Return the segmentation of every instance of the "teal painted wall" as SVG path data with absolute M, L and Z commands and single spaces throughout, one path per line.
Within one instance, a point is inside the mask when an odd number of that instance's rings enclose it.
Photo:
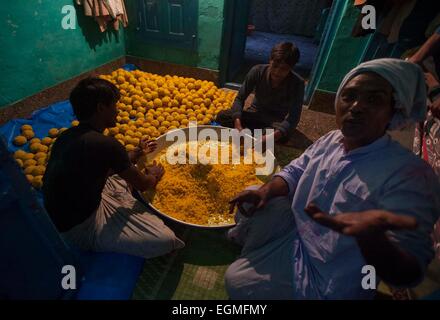
M 221 44 L 222 36 L 224 0 L 199 0 L 198 37 L 198 46 L 197 50 L 179 49 L 157 45 L 150 43 L 141 42 L 136 39 L 136 33 L 137 19 L 133 2 L 127 4 L 127 8 L 130 21 L 130 25 L 126 32 L 126 39 L 127 55 L 149 59 L 196 67 L 218 70 L 219 66 Z
M 5 2 L 2 7 L 3 15 L 0 24 L 0 42 L 2 46 L 0 53 L 0 65 L 2 72 L 0 79 L 0 107 L 8 105 L 125 55 L 129 55 L 190 66 L 219 70 L 222 34 L 223 28 L 224 0 L 199 0 L 198 39 L 198 48 L 194 51 L 143 43 L 136 40 L 137 13 L 132 11 L 134 0 L 126 1 L 129 18 L 129 28 L 124 31 L 100 33 L 96 24 L 91 18 L 83 16 L 82 7 L 78 7 L 77 30 L 62 30 L 61 25 L 61 9 L 63 5 L 73 4 L 75 0 L 18 0 Z M 316 68 L 314 89 L 335 92 L 342 78 L 349 70 L 360 62 L 369 38 L 351 38 L 351 30 L 359 11 L 353 7 L 351 0 L 334 0 L 342 3 L 341 10 L 330 43 L 325 49 L 321 61 Z
M 100 33 L 97 24 L 89 17 L 85 17 L 81 7 L 77 7 L 77 28 L 73 30 L 64 30 L 61 26 L 63 15 L 60 11 L 64 5 L 72 5 L 75 0 L 13 0 L 15 1 L 2 1 L 0 29 L 0 42 L 2 47 L 0 53 L 0 66 L 2 73 L 0 80 L 0 107 L 6 106 L 54 85 L 72 78 L 125 55 L 125 44 L 123 31 L 115 32 L 114 30 Z
M 339 85 L 343 77 L 354 67 L 360 63 L 362 59 L 370 38 L 369 36 L 359 38 L 355 38 L 351 36 L 352 29 L 360 11 L 353 6 L 353 1 L 349 0 L 337 0 L 340 4 L 341 11 L 336 20 L 333 32 L 330 36 L 331 40 L 330 44 L 327 48 L 323 48 L 323 55 L 316 72 L 317 82 L 316 89 L 332 92 L 336 92 Z

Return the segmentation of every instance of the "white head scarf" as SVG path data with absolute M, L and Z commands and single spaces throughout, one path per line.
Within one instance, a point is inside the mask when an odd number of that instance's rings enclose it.
M 388 58 L 383 58 L 365 62 L 351 70 L 343 79 L 338 89 L 336 97 L 336 101 L 338 100 L 341 92 L 344 87 L 351 79 L 360 74 L 368 72 L 373 72 L 381 76 L 390 83 L 394 90 L 393 94 L 395 102 L 394 108 L 396 109 L 395 113 L 388 127 L 389 130 L 398 130 L 404 128 L 408 123 L 421 121 L 425 119 L 427 110 L 426 86 L 423 71 L 419 66 L 413 63 L 398 59 Z

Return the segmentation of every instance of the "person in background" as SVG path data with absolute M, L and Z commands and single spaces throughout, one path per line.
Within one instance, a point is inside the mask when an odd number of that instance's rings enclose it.
M 440 69 L 440 27 L 438 27 L 435 32 L 409 60 L 424 67 L 424 63 L 426 59 L 432 56 L 435 64 L 435 68 L 437 75 L 434 75 L 432 71 L 426 70 L 425 75 L 426 84 L 428 88 L 429 110 L 427 118 L 424 122 L 420 122 L 416 128 L 414 140 L 414 152 L 428 162 L 433 168 L 439 178 L 440 178 L 440 91 L 440 83 L 438 78 Z M 436 258 L 440 261 L 440 220 L 435 225 L 433 234 L 436 254 Z
M 293 43 L 285 42 L 275 46 L 272 50 L 269 64 L 263 65 L 257 65 L 252 68 L 247 75 L 245 80 L 240 89 L 231 109 L 220 112 L 215 120 L 223 126 L 235 128 L 241 131 L 243 128 L 256 129 L 274 128 L 274 141 L 286 142 L 298 123 L 301 116 L 304 93 L 304 80 L 297 74 L 293 70 L 295 64 L 299 61 L 300 53 Z M 244 110 L 245 101 L 253 91 L 255 96 L 249 109 Z M 267 137 L 263 136 L 263 143 Z
M 438 77 L 439 73 L 437 71 L 435 76 L 432 71 L 426 70 L 424 63 L 427 58 L 434 57 L 435 65 L 435 69 L 439 70 L 440 66 L 440 26 L 436 31 L 422 46 L 417 52 L 408 59 L 410 62 L 416 63 L 425 68 L 425 78 L 428 89 L 428 97 L 430 102 L 428 115 L 426 121 L 420 124 L 416 131 L 415 140 L 414 151 L 425 158 L 431 165 L 440 177 L 440 144 L 438 144 L 438 138 L 439 134 L 438 130 L 440 126 L 440 86 Z M 423 148 L 426 152 L 423 154 Z
M 337 129 L 322 137 L 263 186 L 254 187 L 244 191 L 231 200 L 231 211 L 238 205 L 236 216 L 237 225 L 229 231 L 228 237 L 244 246 L 238 259 L 229 266 L 225 276 L 227 291 L 231 299 L 373 299 L 376 291 L 364 285 L 365 265 L 375 267 L 376 285 L 381 280 L 393 286 L 414 286 L 422 280 L 427 266 L 433 258 L 431 232 L 440 212 L 440 184 L 431 167 L 388 135 L 386 131 L 400 129 L 406 124 L 424 119 L 426 114 L 426 92 L 422 69 L 415 64 L 401 60 L 388 58 L 369 61 L 357 66 L 345 76 L 337 92 L 335 101 Z
M 97 78 L 88 78 L 79 82 L 70 95 L 70 101 L 79 123 L 78 127 L 72 127 L 61 134 L 52 147 L 51 154 L 43 180 L 44 204 L 54 224 L 67 241 L 84 250 L 116 252 L 149 258 L 165 254 L 184 245 L 158 217 L 148 212 L 146 207 L 132 196 L 132 188 L 142 191 L 154 188 L 164 173 L 163 166 L 154 165 L 146 168 L 145 175 L 135 165 L 140 156 L 153 151 L 156 147 L 155 142 L 142 141 L 140 147 L 128 154 L 125 149 L 115 138 L 103 135 L 104 129 L 116 126 L 116 104 L 120 97 L 118 90 L 111 82 Z

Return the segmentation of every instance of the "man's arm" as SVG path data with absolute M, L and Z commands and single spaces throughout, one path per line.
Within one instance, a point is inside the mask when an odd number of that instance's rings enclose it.
M 133 150 L 128 152 L 128 156 L 131 164 L 136 164 L 139 159 L 143 154 L 142 150 L 140 148 L 136 148 Z
M 287 196 L 289 192 L 288 186 L 285 180 L 279 177 L 275 177 L 272 179 L 257 190 L 246 190 L 240 193 L 230 201 L 230 211 L 231 215 L 236 205 L 240 209 L 241 213 L 246 216 L 251 216 L 255 211 L 264 207 L 269 200 L 275 197 L 280 196 Z M 253 206 L 249 210 L 245 210 L 242 205 L 244 203 L 251 203 Z
M 241 120 L 241 116 L 244 106 L 245 102 L 248 96 L 252 93 L 256 86 L 259 71 L 259 67 L 257 66 L 251 69 L 247 75 L 237 95 L 231 108 L 232 110 L 232 117 L 235 125 L 237 119 Z
M 153 140 L 150 140 L 146 138 L 142 138 L 138 146 L 133 150 L 128 152 L 128 156 L 132 164 L 136 164 L 140 158 L 144 155 L 148 154 L 156 150 L 157 146 L 157 142 Z
M 257 190 L 246 190 L 240 193 L 230 201 L 230 213 L 232 213 L 236 205 L 244 215 L 251 215 L 258 209 L 263 208 L 270 199 L 279 196 L 293 196 L 299 180 L 300 179 L 316 149 L 320 147 L 322 140 L 326 141 L 327 134 L 309 147 L 299 158 L 295 159 L 278 173 L 274 175 L 272 179 Z M 251 203 L 253 206 L 247 213 L 241 205 L 244 203 Z M 328 145 L 325 142 L 324 145 Z
M 345 235 L 354 236 L 365 259 L 368 263 L 374 266 L 383 280 L 393 285 L 404 286 L 413 286 L 422 280 L 426 268 L 434 256 L 431 234 L 439 215 L 440 201 L 440 186 L 437 177 L 429 166 L 422 162 L 402 166 L 381 188 L 380 195 L 377 200 L 377 210 L 371 210 L 360 212 L 350 212 L 328 215 L 312 204 L 308 206 L 305 210 L 315 221 Z
M 155 160 L 152 165 L 147 166 L 145 169 L 145 174 L 140 171 L 137 167 L 133 165 L 129 168 L 118 174 L 121 175 L 120 176 L 136 189 L 142 192 L 150 188 L 154 188 L 160 180 L 164 174 L 164 169 L 161 164 L 157 165 Z
M 302 81 L 297 87 L 290 97 L 288 104 L 292 107 L 291 108 L 286 118 L 280 125 L 278 129 L 281 131 L 282 135 L 288 135 L 289 131 L 296 128 L 300 120 L 302 110 L 304 95 L 304 82 Z
M 436 31 L 422 46 L 409 60 L 414 63 L 421 64 L 422 64 L 425 59 L 430 56 L 436 53 L 440 48 L 440 29 L 439 27 Z
M 155 186 L 162 176 L 164 171 L 162 166 L 156 166 L 155 163 L 146 170 L 147 174 L 144 174 L 134 165 L 142 155 L 147 154 L 155 150 L 157 146 L 157 142 L 144 139 L 142 139 L 139 146 L 134 151 L 127 153 L 124 147 L 119 142 L 112 138 L 113 139 L 107 140 L 110 146 L 107 150 L 109 153 L 108 158 L 110 162 L 111 174 L 116 173 L 129 183 L 133 187 L 140 191 L 144 191 Z
M 136 168 L 133 164 L 132 166 L 120 173 L 119 172 L 119 176 L 120 176 L 136 189 L 142 192 L 155 187 L 159 179 L 153 175 L 149 174 L 143 174 L 140 170 Z
M 330 215 L 322 212 L 319 208 L 311 203 L 305 210 L 311 217 L 314 221 L 343 234 L 355 237 L 366 263 L 375 267 L 376 271 L 380 278 L 391 285 L 400 286 L 410 285 L 421 279 L 423 272 L 416 258 L 403 250 L 389 239 L 385 232 L 389 230 L 413 230 L 417 228 L 417 222 L 415 218 L 410 216 L 398 215 L 382 210 L 370 210 L 362 212 L 344 213 L 334 215 Z
M 275 197 L 283 196 L 287 196 L 289 192 L 288 184 L 287 183 L 283 178 L 276 176 L 275 177 L 261 187 L 260 189 L 265 195 L 266 193 L 266 199 L 269 200 Z

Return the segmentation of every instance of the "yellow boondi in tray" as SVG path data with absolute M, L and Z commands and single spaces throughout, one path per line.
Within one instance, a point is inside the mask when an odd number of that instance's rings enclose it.
M 164 150 L 154 158 L 164 166 L 165 174 L 158 184 L 154 193 L 148 192 L 143 194 L 157 210 L 175 219 L 188 223 L 204 226 L 217 226 L 234 224 L 234 215 L 229 213 L 229 201 L 246 187 L 263 183 L 256 175 L 257 164 L 244 164 L 243 156 L 240 157 L 240 164 L 176 164 L 169 164 L 166 158 L 166 150 Z M 226 147 L 231 158 L 232 147 L 229 143 Z M 198 147 L 210 142 L 199 142 Z M 221 147 L 216 143 L 219 156 Z M 188 151 L 188 142 L 186 146 Z

